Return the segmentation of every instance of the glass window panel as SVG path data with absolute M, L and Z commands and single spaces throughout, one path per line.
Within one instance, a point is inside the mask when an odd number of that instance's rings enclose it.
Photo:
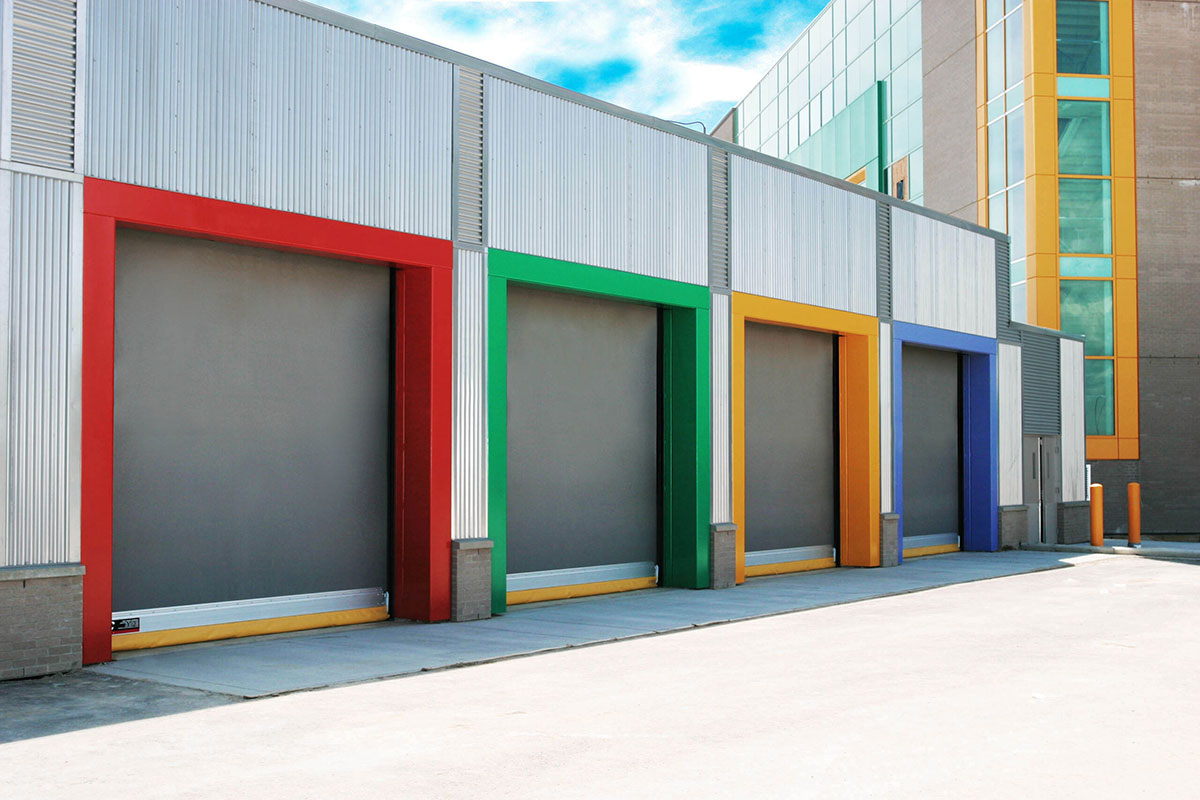
M 835 74 L 843 69 L 846 64 L 846 38 L 844 32 L 839 34 L 835 37 L 833 50 L 834 56 L 834 62 L 833 69 Z
M 1107 257 L 1068 257 L 1064 256 L 1059 258 L 1059 272 L 1061 276 L 1072 277 L 1112 277 L 1112 259 Z
M 809 106 L 810 124 L 809 123 L 810 136 L 817 132 L 821 125 L 821 120 L 820 97 L 819 95 L 811 101 Z
M 768 155 L 774 157 L 778 157 L 778 135 L 773 135 L 763 144 L 763 152 Z
M 1004 26 L 1000 25 L 988 32 L 987 37 L 987 97 L 995 97 L 1003 91 L 1004 69 Z
M 923 196 L 923 149 L 919 147 L 911 152 L 908 156 L 909 160 L 908 171 L 911 188 L 911 196 L 915 199 Z
M 1005 169 L 1005 140 L 1004 120 L 1000 119 L 988 126 L 988 192 L 992 193 L 1001 190 L 1006 186 Z
M 830 43 L 833 35 L 832 16 L 832 10 L 826 7 L 809 29 L 810 47 L 812 51 L 819 51 Z
M 1015 321 L 1024 322 L 1027 320 L 1027 284 L 1023 282 L 1012 285 L 1011 292 L 1011 303 L 1010 318 Z
M 834 12 L 833 21 L 834 29 L 844 27 L 846 20 L 846 5 L 845 0 L 835 0 L 833 7 Z
M 1010 282 L 1015 283 L 1024 281 L 1026 278 L 1026 259 L 1022 258 L 1010 262 Z
M 1005 98 L 1005 102 L 1007 110 L 1012 110 L 1023 104 L 1023 83 L 1008 90 Z
M 1020 15 L 1014 15 L 1005 20 L 1005 43 L 1006 79 L 1005 86 L 1012 86 L 1021 81 L 1023 77 L 1024 66 L 1023 61 L 1023 47 L 1022 24 Z
M 1108 78 L 1057 77 L 1056 88 L 1058 96 L 1074 97 L 1105 98 L 1110 97 L 1110 84 Z
M 1022 107 L 1008 115 L 1007 120 L 1007 179 L 1009 184 L 1020 182 L 1025 178 L 1024 116 Z
M 1113 399 L 1114 393 L 1113 364 L 1112 360 L 1085 359 L 1085 431 L 1087 435 L 1114 435 L 1114 418 Z
M 1025 231 L 1026 227 L 1025 204 L 1025 184 L 1022 183 L 1008 190 L 1008 224 L 1011 241 L 1010 257 L 1020 258 L 1026 255 L 1026 240 Z
M 1006 227 L 1005 209 L 1006 201 L 1005 193 L 1002 192 L 990 198 L 989 199 L 989 227 L 999 232 L 1003 233 L 1007 232 Z
M 1005 13 L 1008 14 L 1021 6 L 1021 0 L 1006 0 L 1005 5 Z
M 1003 0 L 987 0 L 987 26 L 990 27 L 1001 19 L 1004 13 L 1004 4 Z
M 829 122 L 832 118 L 834 113 L 833 108 L 833 89 L 832 85 L 827 85 L 822 91 L 822 111 L 821 124 L 823 125 Z
M 835 89 L 834 98 L 835 103 L 834 108 L 835 114 L 840 112 L 844 109 L 848 102 L 847 77 L 847 73 L 844 72 L 835 79 L 834 84 Z
M 989 122 L 994 120 L 1002 115 L 1005 111 L 1002 97 L 998 97 L 987 105 L 987 117 Z
M 1101 0 L 1058 0 L 1056 6 L 1057 25 L 1057 72 L 1072 74 L 1109 74 L 1108 58 L 1109 43 L 1108 26 L 1108 3 Z
M 1085 356 L 1113 356 L 1113 311 L 1112 282 L 1107 280 L 1067 280 L 1060 282 L 1060 305 L 1061 309 L 1060 326 L 1064 332 L 1085 336 Z
M 876 80 L 885 80 L 890 72 L 890 49 L 889 44 L 890 34 L 886 32 L 876 41 L 875 54 L 875 76 Z
M 1109 103 L 1103 101 L 1058 100 L 1058 170 L 1060 174 L 1106 175 L 1111 173 L 1110 152 Z
M 1111 185 L 1108 179 L 1064 179 L 1059 179 L 1059 232 L 1061 253 L 1108 254 L 1112 252 Z
M 887 30 L 890 25 L 890 0 L 875 0 L 874 11 L 876 26 L 876 30 L 880 35 Z
M 797 147 L 799 143 L 798 134 L 798 119 L 794 116 L 789 119 L 788 124 L 787 146 L 784 154 L 789 153 Z

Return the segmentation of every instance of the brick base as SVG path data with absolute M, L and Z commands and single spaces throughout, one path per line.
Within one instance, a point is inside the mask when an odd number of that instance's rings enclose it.
M 892 512 L 880 514 L 880 567 L 896 567 L 899 563 L 899 543 L 898 539 L 899 515 Z
M 710 588 L 715 589 L 732 588 L 736 583 L 736 525 L 729 523 L 718 523 L 710 526 Z
M 1075 501 L 1073 502 L 1059 502 L 1057 508 L 1057 535 L 1059 544 L 1090 544 L 1090 503 L 1086 501 Z
M 452 540 L 451 601 L 451 621 L 464 621 L 484 619 L 491 617 L 491 556 L 493 544 L 492 540 L 483 538 Z
M 78 565 L 0 569 L 0 680 L 32 677 L 78 669 L 82 664 L 82 581 L 83 567 Z
M 1000 550 L 1017 549 L 1026 541 L 1028 534 L 1028 517 L 1029 507 L 1025 505 L 999 506 L 999 546 Z

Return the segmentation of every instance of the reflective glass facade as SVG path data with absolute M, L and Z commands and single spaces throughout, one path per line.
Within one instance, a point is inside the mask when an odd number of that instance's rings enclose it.
M 888 165 L 908 156 L 906 198 L 920 203 L 923 193 L 922 125 L 921 12 L 919 0 L 835 0 L 826 6 L 758 85 L 736 106 L 735 139 L 741 145 L 845 179 L 866 167 L 866 186 L 887 192 L 889 185 Z M 852 143 L 836 132 L 842 128 L 856 137 Z

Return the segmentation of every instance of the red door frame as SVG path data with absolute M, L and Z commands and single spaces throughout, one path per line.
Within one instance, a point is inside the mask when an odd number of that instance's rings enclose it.
M 88 178 L 84 182 L 82 349 L 81 555 L 86 571 L 83 581 L 83 662 L 94 663 L 111 660 L 115 265 L 115 234 L 117 227 L 129 227 L 380 264 L 397 270 L 395 493 L 398 503 L 393 554 L 392 615 L 427 621 L 448 620 L 450 605 L 452 350 L 452 246 L 449 241 L 119 183 Z

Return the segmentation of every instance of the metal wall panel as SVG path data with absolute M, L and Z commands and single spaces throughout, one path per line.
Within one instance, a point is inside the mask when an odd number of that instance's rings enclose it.
M 1060 356 L 1058 338 L 1052 334 L 1024 330 L 1021 334 L 1022 346 L 1022 422 L 1023 432 L 1028 434 L 1059 435 L 1061 428 L 1061 405 L 1059 360 Z
M 12 72 L 4 76 L 12 80 L 6 91 L 8 105 L 5 122 L 11 125 L 2 157 L 18 162 L 66 170 L 74 168 L 76 51 L 76 3 L 72 0 L 12 0 L 10 26 L 5 32 L 6 47 L 10 49 Z
M 730 237 L 732 285 L 735 291 L 871 315 L 877 314 L 877 288 L 876 205 L 872 199 L 738 156 L 730 158 Z
M 708 149 L 692 141 L 488 76 L 485 81 L 488 243 L 490 247 L 708 286 Z
M 1021 376 L 1021 348 L 1017 345 L 1001 343 L 998 352 L 999 436 L 998 450 L 999 470 L 999 505 L 1015 505 L 1023 503 Z
M 891 324 L 886 322 L 879 322 L 879 404 L 880 438 L 880 513 L 894 512 L 893 487 L 893 415 L 892 406 L 893 388 L 892 355 L 893 346 Z
M 897 320 L 988 337 L 996 337 L 996 250 L 993 238 L 899 208 L 894 208 L 892 225 L 893 237 L 893 316 Z
M 486 294 L 487 278 L 486 255 L 476 251 L 455 249 L 454 283 L 453 482 L 452 538 L 483 538 L 487 536 L 487 507 L 486 346 Z
M 1083 342 L 1060 338 L 1061 429 L 1062 487 L 1062 498 L 1064 502 L 1085 500 L 1086 495 L 1085 461 L 1086 457 L 1084 371 L 1084 353 Z
M 76 521 L 71 512 L 70 454 L 77 435 L 69 412 L 71 397 L 78 397 L 77 372 L 71 365 L 73 271 L 78 268 L 76 241 L 80 186 L 76 183 L 33 175 L 3 171 L 8 222 L 4 240 L 8 265 L 3 278 L 6 345 L 4 359 L 6 453 L 1 490 L 5 499 L 0 565 L 9 566 L 74 562 L 80 560 Z
M 731 338 L 731 309 L 730 296 L 725 294 L 714 294 L 711 299 L 711 437 L 712 471 L 711 522 L 716 523 L 727 523 L 733 520 L 732 502 L 731 397 Z
M 454 99 L 452 65 L 274 7 L 247 0 L 207 0 L 203 3 L 164 3 L 153 0 L 91 0 L 86 18 L 88 66 L 84 171 L 91 176 L 446 239 L 450 238 L 451 136 Z

